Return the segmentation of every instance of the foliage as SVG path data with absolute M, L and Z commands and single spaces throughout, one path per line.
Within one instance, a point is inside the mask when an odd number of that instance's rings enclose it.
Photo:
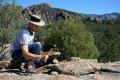
M 63 59 L 68 59 L 72 56 L 74 56 L 84 58 L 97 58 L 99 55 L 99 53 L 95 45 L 94 46 L 94 41 L 93 37 L 91 33 L 84 29 L 84 25 L 81 23 L 83 22 L 77 21 L 69 20 L 71 21 L 66 21 L 58 23 L 57 23 L 53 25 L 47 26 L 50 28 L 46 31 L 45 32 L 46 35 L 44 35 L 44 39 L 45 38 L 47 43 L 51 43 L 56 44 L 62 54 L 60 58 Z
M 108 24 L 98 24 L 100 25 L 94 24 L 88 24 L 87 27 L 87 29 L 93 33 L 95 39 L 95 43 L 97 46 L 100 53 L 100 55 L 98 59 L 100 62 L 107 62 L 111 61 L 109 62 L 120 60 L 120 53 L 119 55 L 120 51 L 120 40 L 119 42 L 120 38 L 120 28 L 119 24 L 112 24 L 114 25 Z
M 4 1 L 6 0 L 4 0 L 0 2 L 0 53 L 1 55 L 5 55 L 6 51 L 4 50 L 9 47 L 11 47 L 6 44 L 11 44 L 13 40 L 13 39 L 15 36 L 16 31 L 20 28 L 22 24 L 20 23 L 22 23 L 21 16 L 21 7 L 17 6 L 15 6 L 15 0 L 13 0 L 13 2 L 14 3 L 10 4 L 6 2 Z

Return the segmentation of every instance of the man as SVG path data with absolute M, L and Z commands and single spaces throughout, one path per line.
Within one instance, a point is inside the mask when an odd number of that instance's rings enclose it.
M 42 20 L 40 19 L 42 18 L 36 15 L 31 15 L 30 18 L 28 27 L 23 28 L 17 35 L 13 44 L 12 54 L 12 58 L 14 61 L 25 62 L 26 66 L 26 71 L 28 72 L 32 72 L 33 70 L 33 66 L 34 60 L 39 59 L 45 61 L 48 59 L 48 55 L 42 55 L 41 43 L 39 42 L 34 42 L 33 44 L 34 35 L 35 33 L 40 27 L 45 25 L 45 22 Z

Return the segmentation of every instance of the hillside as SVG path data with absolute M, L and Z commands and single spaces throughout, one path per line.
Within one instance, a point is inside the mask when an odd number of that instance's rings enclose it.
M 109 23 L 120 23 L 120 13 L 114 12 L 115 13 L 104 14 L 100 15 L 94 14 L 81 14 L 85 21 L 95 22 L 96 21 L 102 23 L 108 22 Z
M 120 13 L 113 13 L 100 15 L 94 14 L 86 14 L 78 13 L 62 9 L 56 8 L 51 7 L 49 4 L 45 3 L 41 4 L 30 6 L 26 8 L 23 10 L 23 14 L 28 17 L 29 12 L 31 14 L 35 14 L 33 13 L 41 15 L 42 19 L 48 24 L 51 24 L 56 22 L 57 21 L 61 21 L 69 19 L 82 20 L 86 21 L 84 22 L 88 21 L 93 22 L 98 21 L 100 23 L 107 22 L 112 23 L 110 22 L 117 23 L 115 22 L 119 23 L 120 21 Z
M 48 24 L 51 24 L 56 22 L 57 21 L 61 21 L 69 19 L 73 19 L 82 20 L 82 16 L 80 14 L 73 12 L 61 9 L 56 8 L 52 8 L 49 4 L 44 3 L 42 4 L 34 5 L 24 9 L 24 14 L 27 15 L 32 12 L 33 15 L 35 13 L 41 15 L 42 19 Z

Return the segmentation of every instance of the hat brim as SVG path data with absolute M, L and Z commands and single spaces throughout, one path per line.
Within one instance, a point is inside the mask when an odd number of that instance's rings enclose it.
M 29 21 L 29 20 L 27 21 L 35 25 L 40 26 L 45 26 L 45 22 L 42 20 L 39 22 Z

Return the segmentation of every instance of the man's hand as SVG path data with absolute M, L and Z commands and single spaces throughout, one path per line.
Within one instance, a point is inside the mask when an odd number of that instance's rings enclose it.
M 40 60 L 47 61 L 47 59 L 50 57 L 47 55 L 41 55 L 43 54 L 39 55 Z

